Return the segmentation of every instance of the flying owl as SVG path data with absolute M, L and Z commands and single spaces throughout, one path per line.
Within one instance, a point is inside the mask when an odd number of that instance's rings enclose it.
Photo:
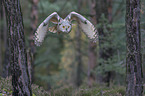
M 70 23 L 74 20 L 78 21 L 80 26 L 80 27 L 85 34 L 92 40 L 94 41 L 92 42 L 96 42 L 98 39 L 98 33 L 94 26 L 91 22 L 81 15 L 75 12 L 68 13 L 70 14 L 64 19 L 61 18 L 57 13 L 58 12 L 55 12 L 53 13 L 46 18 L 39 26 L 37 29 L 36 33 L 35 34 L 35 43 L 37 46 L 41 46 L 40 45 L 44 39 L 45 36 L 47 31 L 49 31 L 55 33 L 67 33 L 71 32 L 72 27 L 72 23 Z M 55 24 L 55 26 L 49 27 L 48 24 L 49 26 L 49 22 L 51 22 Z

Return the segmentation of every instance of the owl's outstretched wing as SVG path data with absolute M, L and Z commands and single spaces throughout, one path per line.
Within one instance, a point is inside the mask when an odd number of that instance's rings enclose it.
M 56 23 L 62 18 L 56 13 L 58 12 L 55 12 L 53 13 L 46 18 L 39 26 L 36 31 L 34 39 L 35 39 L 35 43 L 37 46 L 41 46 L 40 45 L 44 39 L 45 36 L 47 31 L 48 31 L 48 27 L 49 21 L 56 22 Z M 53 31 L 53 30 L 50 32 L 55 32 L 57 31 Z
M 96 42 L 98 39 L 98 34 L 97 30 L 91 22 L 81 15 L 75 12 L 71 12 L 65 19 L 72 20 L 78 20 L 79 22 L 80 27 L 85 34 L 92 40 L 94 41 L 92 42 Z

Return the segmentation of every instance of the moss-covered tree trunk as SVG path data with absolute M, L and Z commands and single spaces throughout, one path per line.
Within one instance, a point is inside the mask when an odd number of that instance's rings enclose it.
M 140 31 L 140 0 L 126 0 L 126 26 L 127 42 L 127 48 L 126 61 L 127 77 L 126 79 L 127 83 L 126 96 L 142 96 L 143 88 L 142 82 L 143 78 L 142 68 L 141 55 L 141 39 L 140 34 L 141 36 Z
M 27 63 L 25 47 L 24 32 L 23 22 L 22 15 L 20 7 L 20 3 L 19 0 L 4 0 L 4 3 L 6 11 L 7 19 L 8 29 L 10 41 L 10 62 L 12 77 L 13 95 L 14 96 L 30 96 L 32 95 L 30 81 L 28 72 L 27 67 Z

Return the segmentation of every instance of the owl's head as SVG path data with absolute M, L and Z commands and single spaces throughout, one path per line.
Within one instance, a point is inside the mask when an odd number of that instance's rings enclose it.
M 61 32 L 68 33 L 70 32 L 72 28 L 71 23 L 69 20 L 61 19 L 59 23 L 58 22 L 57 30 Z

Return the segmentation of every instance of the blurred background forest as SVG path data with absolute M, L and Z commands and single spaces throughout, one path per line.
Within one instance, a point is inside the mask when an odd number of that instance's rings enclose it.
M 125 86 L 126 82 L 125 83 L 126 61 L 126 40 L 125 25 L 125 21 L 126 5 L 125 7 L 126 0 L 20 0 L 21 2 L 25 34 L 26 45 L 28 58 L 28 63 L 32 62 L 32 79 L 33 83 L 41 86 L 45 89 L 48 90 L 52 88 L 55 89 L 60 88 L 66 86 L 72 86 L 76 87 L 83 86 L 87 86 L 91 87 L 95 85 L 101 85 L 111 87 L 115 85 L 118 86 Z M 65 17 L 72 11 L 76 11 L 84 16 L 94 24 L 97 29 L 99 33 L 99 41 L 94 45 L 84 34 L 81 30 L 79 30 L 77 22 L 74 22 L 73 28 L 71 33 L 66 35 L 60 34 L 55 34 L 48 32 L 46 37 L 43 43 L 39 48 L 34 45 L 33 36 L 35 31 L 39 24 L 49 15 L 53 12 L 57 12 L 61 17 Z M 7 33 L 5 13 L 2 7 L 1 10 L 0 23 L 0 76 L 6 77 L 10 74 L 5 70 L 9 70 L 9 63 L 8 56 L 9 58 L 8 49 L 8 43 L 7 37 L 8 37 Z M 142 0 L 141 7 L 142 7 L 141 14 L 141 20 L 142 52 L 142 56 L 143 72 L 145 72 L 145 11 L 145 0 Z

